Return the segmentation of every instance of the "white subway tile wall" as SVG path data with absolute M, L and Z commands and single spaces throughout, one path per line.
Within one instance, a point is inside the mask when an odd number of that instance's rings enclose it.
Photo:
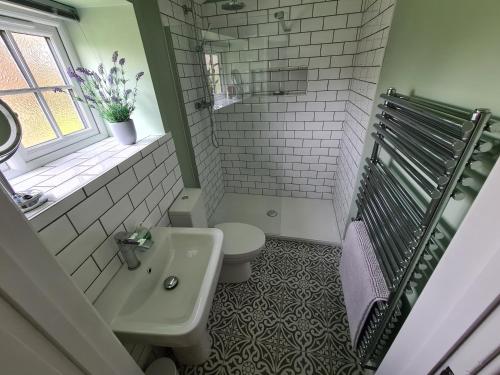
M 361 24 L 359 28 L 357 48 L 353 66 L 353 76 L 351 80 L 348 100 L 346 106 L 346 115 L 341 142 L 334 192 L 334 205 L 341 233 L 347 222 L 351 203 L 353 198 L 358 170 L 362 161 L 362 154 L 372 108 L 375 99 L 375 94 L 386 46 L 396 0 L 364 0 Z M 351 5 L 344 4 L 346 8 Z
M 337 1 L 315 0 L 246 0 L 244 9 L 235 12 L 222 10 L 222 2 L 201 5 L 202 1 L 195 1 L 194 13 L 183 14 L 182 5 L 192 6 L 188 0 L 158 0 L 164 24 L 171 26 L 177 63 L 201 182 L 209 215 L 213 212 L 225 191 L 230 192 L 328 199 L 334 199 L 341 227 L 345 224 L 349 203 L 351 199 L 366 127 L 385 47 L 395 0 L 341 0 Z M 207 110 L 196 111 L 193 104 L 204 96 L 197 51 L 199 44 L 195 39 L 194 19 L 197 26 L 212 32 L 206 39 L 219 39 L 206 44 L 206 49 L 220 53 L 224 77 L 237 71 L 242 80 L 245 92 L 250 92 L 250 71 L 277 67 L 308 66 L 307 93 L 301 95 L 263 96 L 244 97 L 241 103 L 230 105 L 216 111 L 216 126 L 221 146 L 218 150 L 212 146 L 209 114 Z M 291 33 L 285 33 L 274 16 L 276 11 L 283 11 L 286 25 L 291 28 Z M 286 82 L 289 89 L 294 83 Z
M 333 199 L 332 190 L 334 185 L 346 103 L 349 96 L 349 85 L 353 72 L 353 60 L 356 49 L 357 32 L 362 18 L 362 0 L 323 1 L 319 0 L 273 1 L 245 0 L 245 7 L 236 13 L 223 10 L 220 3 L 201 5 L 205 30 L 210 25 L 211 31 L 219 35 L 218 40 L 207 44 L 206 49 L 220 53 L 225 81 L 231 82 L 233 73 L 237 70 L 242 82 L 242 90 L 246 93 L 255 92 L 255 71 L 304 66 L 308 68 L 307 92 L 291 95 L 244 95 L 241 103 L 231 105 L 216 111 L 217 132 L 221 145 L 219 149 L 222 160 L 223 175 L 226 192 L 326 199 Z M 301 88 L 291 71 L 282 86 L 290 92 Z M 285 24 L 292 29 L 286 34 L 273 14 L 283 10 Z M 271 80 L 279 74 L 271 71 Z
M 92 182 L 97 189 L 91 194 L 86 193 L 88 185 L 64 198 L 33 218 L 32 222 L 44 244 L 90 300 L 94 302 L 107 284 L 119 269 L 121 262 L 113 236 L 118 231 L 133 231 L 141 221 L 147 226 L 166 226 L 170 224 L 167 210 L 175 198 L 183 188 L 183 184 L 173 141 L 170 133 L 150 143 L 145 148 L 130 147 L 136 153 L 128 156 L 134 163 L 130 163 L 128 159 L 109 170 Z M 129 167 L 118 174 L 119 168 L 125 165 Z M 101 165 L 102 159 L 97 158 L 96 166 Z M 101 185 L 96 185 L 95 180 L 100 181 Z M 104 144 L 110 147 L 109 142 Z
M 191 2 L 187 0 L 158 0 L 163 26 L 170 26 L 177 65 L 191 135 L 200 182 L 203 192 L 208 215 L 211 215 L 222 198 L 224 191 L 220 154 L 211 141 L 210 113 L 207 109 L 195 110 L 195 103 L 203 98 L 203 88 L 199 60 L 199 55 L 196 49 L 199 44 L 196 40 L 194 24 L 195 14 L 198 25 L 201 29 L 201 10 L 199 2 L 195 2 L 193 12 L 185 14 L 182 8 L 183 5 L 191 7 Z

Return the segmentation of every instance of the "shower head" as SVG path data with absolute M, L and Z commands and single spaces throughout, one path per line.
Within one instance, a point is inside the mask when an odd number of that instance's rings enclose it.
M 229 1 L 222 4 L 221 8 L 224 10 L 231 11 L 235 11 L 243 9 L 245 7 L 245 3 L 241 2 L 237 0 L 229 0 Z M 203 4 L 215 3 L 224 1 L 228 1 L 226 0 L 206 0 Z

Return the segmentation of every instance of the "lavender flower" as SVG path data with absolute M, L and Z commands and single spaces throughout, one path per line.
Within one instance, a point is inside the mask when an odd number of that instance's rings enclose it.
M 108 103 L 109 103 L 109 101 L 108 97 L 105 92 L 101 89 L 99 90 L 98 91 L 100 96 L 103 102 Z
M 84 95 L 84 98 L 89 101 L 93 103 L 97 102 L 96 101 L 94 97 L 90 95 Z
M 74 68 L 69 67 L 68 70 L 68 75 L 72 78 L 76 79 L 79 84 L 81 84 L 85 82 L 83 78 L 76 73 L 73 69 Z
M 106 120 L 110 122 L 119 122 L 128 120 L 135 109 L 136 98 L 138 91 L 138 82 L 145 72 L 138 72 L 135 77 L 135 86 L 128 88 L 127 84 L 129 81 L 125 75 L 124 67 L 126 59 L 118 56 L 118 51 L 114 51 L 111 58 L 113 65 L 108 71 L 101 62 L 95 71 L 84 67 L 79 67 L 75 69 L 71 67 L 67 70 L 69 77 L 75 80 L 80 86 L 84 94 L 80 97 L 75 95 L 73 90 L 65 90 L 62 88 L 55 88 L 54 91 L 59 93 L 63 92 L 72 96 L 74 100 L 84 103 L 91 108 L 96 110 Z
M 88 76 L 92 76 L 94 72 L 89 69 L 81 67 L 77 67 L 76 70 L 78 72 Z
M 118 71 L 117 67 L 112 67 L 109 72 L 108 78 L 108 82 L 111 86 L 112 85 L 117 82 L 117 80 L 116 76 Z

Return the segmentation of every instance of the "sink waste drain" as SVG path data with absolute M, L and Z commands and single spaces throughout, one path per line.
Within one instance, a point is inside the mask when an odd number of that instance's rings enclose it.
M 167 290 L 171 290 L 175 288 L 178 284 L 179 280 L 178 279 L 176 276 L 170 276 L 166 278 L 164 282 L 164 288 Z
M 266 212 L 267 216 L 271 217 L 275 217 L 278 216 L 278 212 L 275 210 L 272 209 Z

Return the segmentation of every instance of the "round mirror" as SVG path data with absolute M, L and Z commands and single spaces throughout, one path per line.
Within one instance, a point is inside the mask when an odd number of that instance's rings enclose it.
M 0 100 L 0 163 L 8 160 L 17 150 L 21 142 L 22 130 L 17 115 L 4 101 Z M 24 212 L 30 211 L 46 202 L 47 200 L 42 191 L 32 190 L 20 192 L 16 192 L 5 177 L 1 171 L 0 173 L 0 184 L 4 186 L 7 191 L 19 208 Z
M 22 130 L 17 116 L 7 104 L 0 99 L 0 162 L 3 162 L 9 159 L 17 150 L 20 144 L 22 135 Z

